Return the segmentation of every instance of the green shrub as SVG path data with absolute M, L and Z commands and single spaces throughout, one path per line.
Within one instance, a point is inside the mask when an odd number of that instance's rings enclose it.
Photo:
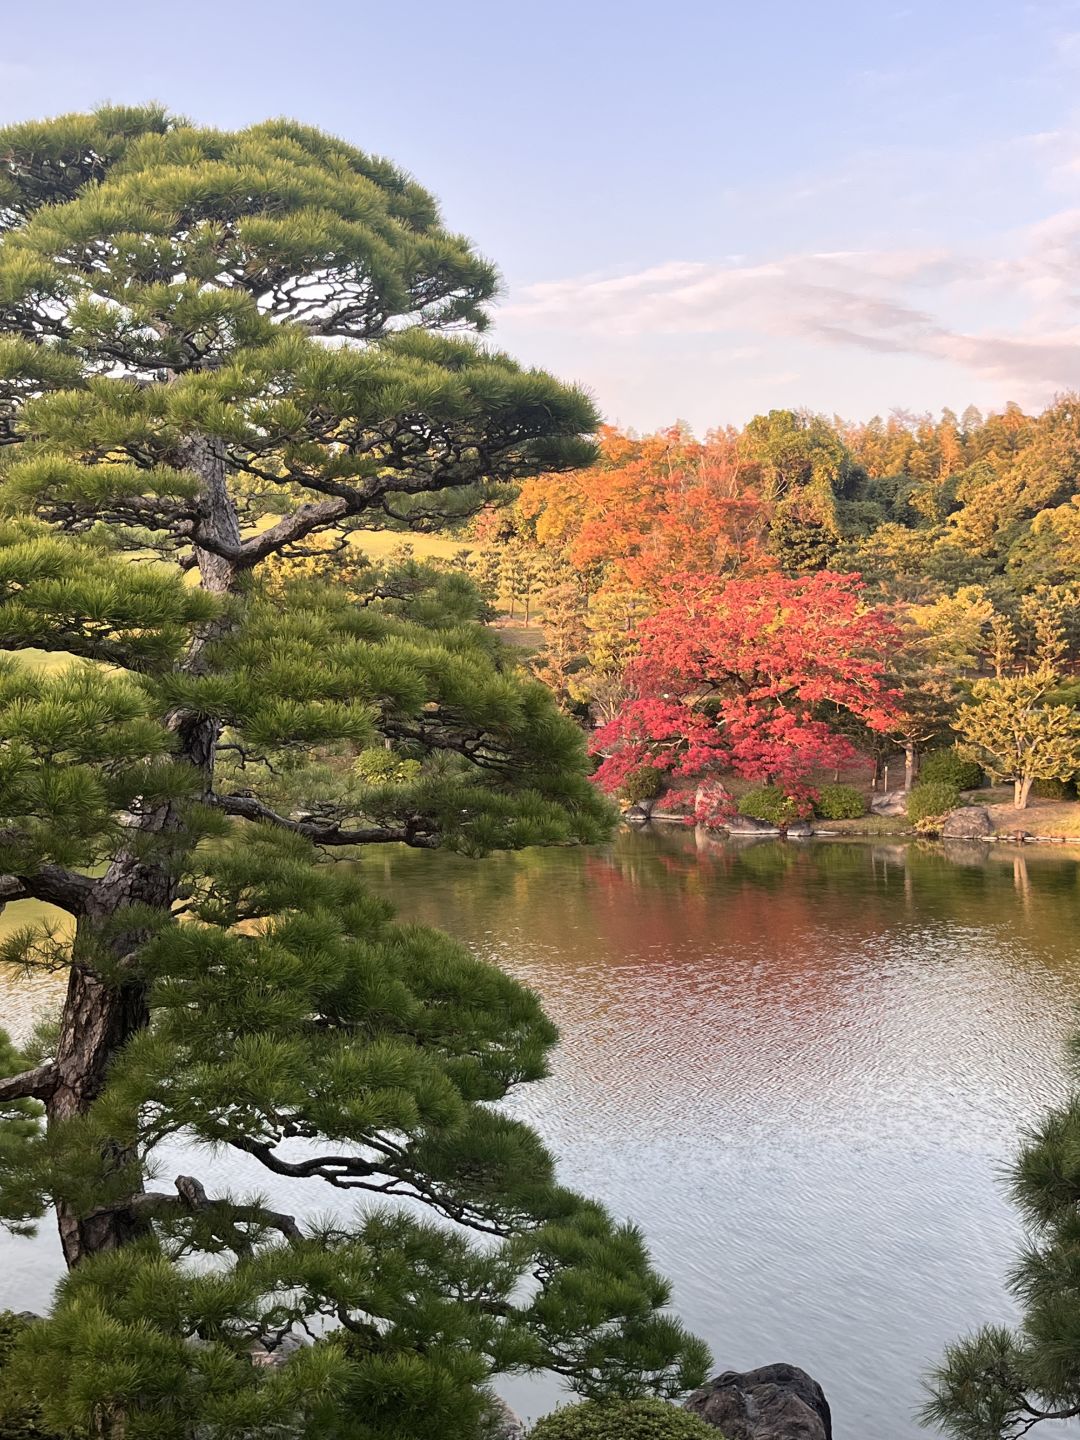
M 641 765 L 627 774 L 620 789 L 621 796 L 631 806 L 656 798 L 661 792 L 663 781 L 662 773 L 651 765 Z
M 919 783 L 946 783 L 959 791 L 979 788 L 985 779 L 983 771 L 976 761 L 966 759 L 953 748 L 949 747 L 930 752 L 922 759 L 919 772 Z
M 925 826 L 956 808 L 959 803 L 960 793 L 956 786 L 942 781 L 920 781 L 909 793 L 907 804 L 907 817 L 916 827 Z
M 53 1431 L 42 1428 L 38 1406 L 33 1403 L 25 1404 L 17 1395 L 9 1394 L 5 1386 L 5 1368 L 18 1337 L 27 1327 L 27 1322 L 11 1311 L 0 1311 L 0 1440 L 60 1440 Z
M 866 811 L 866 804 L 863 794 L 857 787 L 838 783 L 821 785 L 815 808 L 816 812 L 820 817 L 831 820 L 852 819 L 861 817 Z
M 529 1440 L 718 1440 L 717 1431 L 690 1412 L 659 1400 L 590 1402 L 560 1409 L 540 1420 L 530 1433 Z
M 1031 790 L 1031 794 L 1036 797 L 1054 800 L 1076 800 L 1077 793 L 1074 779 L 1051 778 L 1053 779 L 1038 779 L 1034 781 Z
M 361 751 L 354 760 L 353 769 L 357 777 L 362 783 L 374 786 L 415 783 L 421 772 L 421 766 L 418 760 L 402 757 L 395 752 L 382 747 L 372 747 Z
M 779 787 L 772 785 L 761 785 L 750 789 L 739 799 L 737 807 L 739 814 L 778 825 L 786 825 L 798 818 L 798 809 L 794 801 Z

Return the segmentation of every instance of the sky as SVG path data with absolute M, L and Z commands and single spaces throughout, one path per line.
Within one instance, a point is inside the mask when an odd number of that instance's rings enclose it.
M 802 407 L 855 420 L 899 410 L 1038 408 L 1080 383 L 1080 0 L 551 0 L 525 5 L 519 0 L 303 0 L 187 0 L 179 7 L 142 0 L 0 0 L 0 124 L 90 107 L 97 103 L 158 100 L 201 123 L 232 128 L 285 113 L 395 160 L 440 198 L 445 218 L 498 264 L 504 279 L 492 339 L 520 359 L 586 385 L 609 421 L 644 432 L 682 419 L 700 433 L 775 407 Z

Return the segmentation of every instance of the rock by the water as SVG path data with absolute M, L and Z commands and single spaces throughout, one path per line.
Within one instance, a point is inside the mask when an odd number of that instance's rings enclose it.
M 785 1364 L 773 1364 L 746 1372 L 724 1372 L 693 1393 L 685 1403 L 685 1407 L 722 1433 L 724 1440 L 831 1440 L 832 1434 L 830 1409 L 821 1386 L 801 1368 Z
M 731 817 L 724 822 L 726 829 L 730 835 L 779 835 L 781 832 L 778 826 L 771 822 L 757 819 L 748 816 L 736 815 Z
M 884 816 L 906 815 L 907 805 L 907 792 L 900 790 L 896 790 L 871 797 L 870 808 L 872 814 Z
M 950 812 L 943 820 L 939 832 L 942 839 L 963 840 L 976 840 L 989 838 L 993 833 L 993 826 L 986 806 L 973 805 L 960 807 Z
M 798 820 L 790 823 L 786 828 L 785 833 L 788 838 L 796 839 L 801 838 L 808 838 L 814 835 L 814 827 L 808 821 Z
M 648 821 L 652 816 L 658 802 L 658 798 L 650 798 L 631 805 L 624 811 L 624 818 L 627 822 L 638 824 Z

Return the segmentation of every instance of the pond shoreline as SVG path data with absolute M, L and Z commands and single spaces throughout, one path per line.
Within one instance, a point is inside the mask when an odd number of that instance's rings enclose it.
M 733 832 L 722 826 L 713 830 L 695 825 L 691 818 L 672 813 L 660 813 L 631 819 L 623 816 L 622 824 L 631 831 L 642 831 L 652 824 L 677 826 L 687 829 L 699 829 L 718 839 L 789 839 L 801 841 L 819 838 L 863 840 L 891 839 L 899 841 L 916 840 L 933 843 L 945 843 L 935 836 L 922 836 L 910 826 L 874 828 L 848 828 L 840 829 L 812 826 L 809 830 L 790 837 L 780 828 L 739 831 Z M 1006 832 L 974 836 L 955 843 L 1023 845 L 1028 844 L 1074 846 L 1080 848 L 1080 836 Z

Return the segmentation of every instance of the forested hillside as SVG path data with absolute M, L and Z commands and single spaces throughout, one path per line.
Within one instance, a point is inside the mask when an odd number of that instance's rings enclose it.
M 920 751 L 960 740 L 993 776 L 1015 781 L 1020 805 L 1040 779 L 1067 783 L 1076 765 L 1070 678 L 1078 652 L 1076 573 L 1080 550 L 1080 407 L 1071 395 L 1036 417 L 1011 404 L 999 415 L 894 416 L 857 425 L 792 411 L 771 411 L 740 429 L 714 430 L 700 441 L 681 427 L 641 438 L 605 429 L 592 467 L 526 481 L 513 507 L 488 511 L 474 524 L 475 538 L 488 544 L 472 561 L 476 575 L 517 616 L 542 619 L 543 647 L 534 665 L 566 708 L 600 730 L 601 780 L 618 789 L 640 765 L 680 778 L 719 768 L 799 794 L 822 771 L 861 756 L 878 765 L 894 746 L 906 752 L 908 785 L 915 777 Z M 677 656 L 677 637 L 703 632 L 727 611 L 729 633 L 712 636 L 713 654 Z M 747 617 L 764 603 L 776 615 L 788 658 L 760 642 L 769 627 Z M 837 647 L 820 628 L 827 615 L 846 632 L 858 620 L 857 644 Z M 1004 735 L 990 736 L 992 714 L 1003 709 Z

